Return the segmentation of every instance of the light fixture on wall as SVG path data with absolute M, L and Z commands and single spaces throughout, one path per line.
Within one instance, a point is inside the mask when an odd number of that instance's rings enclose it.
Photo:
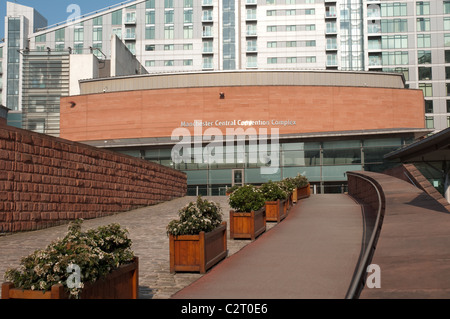
M 224 92 L 220 92 L 220 99 L 225 99 L 225 93 Z

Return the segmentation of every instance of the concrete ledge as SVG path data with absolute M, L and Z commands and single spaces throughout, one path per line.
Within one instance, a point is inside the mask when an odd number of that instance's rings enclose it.
M 427 298 L 450 298 L 450 251 L 447 247 L 450 247 L 450 215 L 442 205 L 426 193 L 407 182 L 388 175 L 369 172 L 356 172 L 349 175 L 357 175 L 375 181 L 380 188 L 385 201 L 384 215 L 378 240 L 370 263 L 379 265 L 381 270 L 381 288 L 369 288 L 365 286 L 359 297 L 368 299 L 377 298 L 406 298 L 410 299 Z

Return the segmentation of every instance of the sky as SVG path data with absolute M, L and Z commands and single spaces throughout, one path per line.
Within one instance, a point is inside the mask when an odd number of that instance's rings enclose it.
M 73 11 L 67 12 L 68 7 L 72 4 L 75 4 L 79 6 L 81 10 L 81 15 L 90 13 L 125 1 L 126 0 L 9 0 L 9 2 L 15 2 L 19 4 L 31 7 L 35 9 L 48 20 L 48 25 L 53 25 L 53 24 L 65 21 L 75 12 Z M 0 39 L 4 38 L 4 18 L 6 15 L 6 0 L 0 0 Z

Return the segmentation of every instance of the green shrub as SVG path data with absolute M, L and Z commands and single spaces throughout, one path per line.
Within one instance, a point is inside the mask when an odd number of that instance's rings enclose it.
M 180 220 L 174 220 L 169 223 L 167 227 L 167 234 L 175 236 L 188 235 L 196 235 L 203 231 L 206 232 L 210 232 L 221 225 L 223 219 L 223 215 L 219 205 L 211 201 L 203 200 L 200 195 L 195 202 L 191 202 L 179 211 Z
M 131 249 L 131 240 L 127 237 L 128 231 L 117 224 L 113 224 L 85 232 L 81 231 L 82 220 L 77 220 L 69 224 L 68 234 L 62 239 L 52 243 L 42 250 L 37 250 L 29 256 L 22 258 L 21 265 L 18 269 L 9 269 L 5 274 L 5 280 L 12 282 L 17 289 L 49 291 L 53 285 L 62 283 L 71 298 L 79 298 L 84 283 L 97 281 L 122 265 L 132 262 L 134 255 Z M 71 274 L 67 268 L 72 265 L 80 267 L 81 287 L 68 288 L 67 282 Z
M 246 185 L 242 186 L 231 194 L 229 198 L 229 203 L 231 208 L 238 212 L 246 212 L 257 211 L 261 209 L 265 205 L 265 201 L 263 196 L 261 192 L 257 188 L 252 185 Z
M 309 182 L 309 180 L 304 176 L 300 174 L 299 174 L 292 180 L 294 180 L 294 184 L 295 184 L 297 188 L 301 188 L 307 186 Z
M 287 192 L 279 185 L 281 184 L 274 182 L 270 181 L 268 182 L 263 184 L 259 189 L 263 196 L 265 201 L 270 201 L 285 200 L 288 196 Z

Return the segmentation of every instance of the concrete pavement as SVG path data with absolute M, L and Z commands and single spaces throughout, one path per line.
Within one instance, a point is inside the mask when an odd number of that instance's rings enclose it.
M 134 252 L 140 259 L 139 271 L 140 299 L 195 298 L 271 298 L 344 298 L 352 277 L 361 248 L 362 230 L 361 208 L 347 195 L 314 195 L 294 206 L 286 219 L 279 224 L 267 223 L 268 230 L 254 242 L 247 240 L 228 240 L 229 257 L 204 275 L 193 273 L 181 273 L 171 274 L 169 270 L 169 240 L 166 234 L 166 225 L 173 219 L 178 218 L 177 211 L 190 201 L 194 201 L 196 197 L 186 197 L 153 206 L 94 220 L 86 220 L 83 224 L 83 230 L 113 223 L 118 223 L 129 230 Z M 46 246 L 52 241 L 64 236 L 67 231 L 67 225 L 42 230 L 0 237 L 0 271 L 1 277 L 8 267 L 15 267 L 19 265 L 21 257 Z M 224 220 L 228 221 L 229 205 L 226 197 L 204 197 L 220 203 L 224 213 Z
M 83 230 L 113 223 L 118 223 L 129 230 L 129 236 L 133 242 L 132 248 L 140 260 L 139 271 L 140 299 L 166 299 L 203 275 L 192 273 L 184 273 L 170 274 L 169 239 L 166 234 L 166 226 L 172 220 L 178 218 L 178 210 L 191 201 L 195 201 L 197 197 L 185 197 L 176 200 L 107 217 L 84 221 Z M 21 258 L 39 249 L 44 248 L 53 241 L 66 235 L 67 231 L 67 225 L 63 225 L 46 229 L 0 237 L 0 281 L 3 282 L 3 275 L 8 268 L 19 266 Z M 224 213 L 224 220 L 228 221 L 229 217 L 228 197 L 203 197 L 209 200 L 213 200 L 220 204 Z M 229 257 L 250 243 L 250 241 L 236 241 L 228 240 Z M 268 224 L 268 229 L 275 227 L 276 224 Z
M 173 296 L 176 299 L 310 299 L 323 298 L 344 299 L 351 282 L 360 255 L 363 232 L 361 207 L 348 195 L 313 195 L 294 206 L 287 218 L 271 231 L 262 235 L 258 239 L 218 265 L 207 274 Z

